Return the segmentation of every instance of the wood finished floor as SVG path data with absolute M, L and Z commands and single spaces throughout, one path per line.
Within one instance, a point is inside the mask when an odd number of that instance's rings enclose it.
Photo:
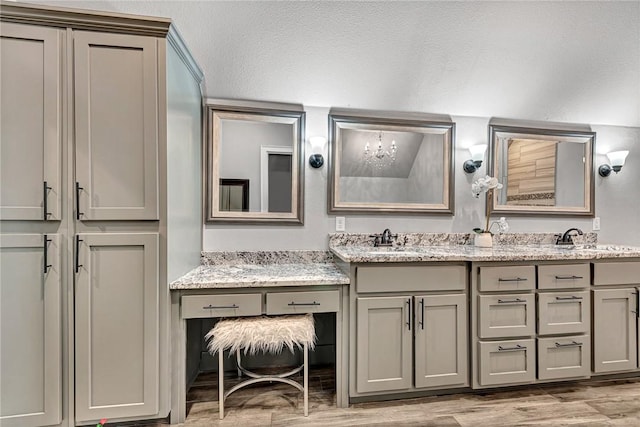
M 218 421 L 217 376 L 214 372 L 201 374 L 187 396 L 187 418 L 184 426 L 320 426 L 324 427 L 333 426 L 474 426 L 640 426 L 640 378 L 617 380 L 583 381 L 553 385 L 538 385 L 507 391 L 488 391 L 392 401 L 353 404 L 349 409 L 336 409 L 335 404 L 335 386 L 332 369 L 315 369 L 310 372 L 309 417 L 302 416 L 302 393 L 284 384 L 256 385 L 232 394 L 226 402 L 226 418 Z M 227 389 L 239 380 L 230 378 L 224 382 Z

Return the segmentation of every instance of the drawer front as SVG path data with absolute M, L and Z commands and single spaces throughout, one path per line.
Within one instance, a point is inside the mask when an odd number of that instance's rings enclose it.
M 339 307 L 339 290 L 332 291 L 296 292 L 268 293 L 266 299 L 266 313 L 269 315 L 282 314 L 308 313 L 337 312 Z
M 527 340 L 512 340 L 492 342 L 479 342 L 479 382 L 482 386 L 533 382 L 535 378 L 536 355 L 535 346 L 535 342 L 532 338 Z
M 590 317 L 590 291 L 580 291 L 578 292 L 570 292 L 538 293 L 538 300 L 539 319 L 538 330 L 538 334 L 589 333 Z
M 480 291 L 507 291 L 530 290 L 535 289 L 535 267 L 531 265 L 532 266 L 480 267 L 479 288 Z
M 538 339 L 538 378 L 543 380 L 582 377 L 590 377 L 590 337 L 587 335 L 578 335 L 580 336 L 541 338 Z
M 569 264 L 567 265 L 544 265 L 538 266 L 538 289 L 544 289 L 584 288 L 590 285 L 590 264 Z
M 594 263 L 594 285 L 613 285 L 640 284 L 640 262 L 604 262 L 600 263 Z
M 261 294 L 232 294 L 230 295 L 201 295 L 183 296 L 181 301 L 182 313 L 182 318 L 198 318 L 221 317 L 253 316 L 262 314 Z
M 511 337 L 533 335 L 535 332 L 535 299 L 533 294 L 517 294 L 513 295 L 499 295 L 479 296 L 479 329 L 478 333 L 480 338 L 492 338 Z
M 443 266 L 363 266 L 357 268 L 357 292 L 393 292 L 466 290 L 467 272 L 465 265 L 445 265 Z

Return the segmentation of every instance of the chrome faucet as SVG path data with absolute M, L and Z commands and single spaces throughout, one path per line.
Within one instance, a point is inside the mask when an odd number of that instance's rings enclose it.
M 392 234 L 390 229 L 386 228 L 382 234 L 378 234 L 370 235 L 370 237 L 374 237 L 374 247 L 385 246 L 393 246 L 393 239 L 395 239 L 399 236 L 396 234 Z
M 559 234 L 555 244 L 562 245 L 569 245 L 574 244 L 573 239 L 574 236 L 579 235 L 583 235 L 583 231 L 577 228 L 569 228 L 561 237 Z M 571 233 L 574 232 L 576 233 Z

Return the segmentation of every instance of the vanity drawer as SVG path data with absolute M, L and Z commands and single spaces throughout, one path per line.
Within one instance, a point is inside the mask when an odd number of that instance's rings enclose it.
M 284 314 L 309 313 L 337 312 L 339 307 L 339 290 L 330 291 L 296 292 L 268 293 L 266 297 L 266 311 L 267 315 Z
M 587 334 L 578 336 L 541 338 L 538 339 L 538 378 L 542 380 L 581 377 L 590 377 L 590 338 Z
M 533 294 L 515 294 L 513 295 L 504 295 L 496 296 L 492 295 L 484 296 L 479 296 L 479 309 L 478 334 L 480 338 L 490 338 L 511 337 L 533 335 L 535 332 L 535 300 Z
M 535 268 L 532 264 L 531 266 L 509 266 L 487 267 L 480 267 L 479 288 L 480 291 L 507 291 L 530 290 L 535 289 Z
M 535 342 L 532 338 L 526 340 L 514 340 L 487 342 L 479 342 L 479 381 L 480 385 L 498 385 L 514 383 L 523 383 L 535 381 L 536 352 L 535 349 Z
M 594 263 L 594 276 L 593 285 L 615 285 L 640 284 L 640 262 L 601 262 L 597 263 Z
M 262 307 L 261 294 L 231 294 L 227 295 L 199 295 L 183 296 L 181 301 L 182 313 L 182 318 L 198 318 L 221 317 L 253 316 L 262 314 Z
M 542 265 L 538 266 L 538 289 L 582 288 L 590 286 L 590 264 L 568 264 L 566 265 Z
M 393 292 L 466 290 L 467 272 L 465 265 L 445 265 L 443 266 L 371 266 L 357 267 L 357 292 Z
M 539 315 L 538 334 L 547 334 L 584 333 L 589 332 L 590 318 L 590 291 L 581 291 L 579 292 L 542 292 L 538 294 L 538 305 Z

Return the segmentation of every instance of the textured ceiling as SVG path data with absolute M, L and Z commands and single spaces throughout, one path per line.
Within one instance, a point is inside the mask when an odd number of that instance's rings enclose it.
M 581 123 L 640 126 L 640 1 L 567 2 L 434 2 L 401 2 L 317 1 L 295 2 L 147 1 L 36 1 L 42 3 L 168 17 L 172 18 L 205 73 L 207 96 L 211 97 L 299 103 L 310 106 L 359 108 Z

